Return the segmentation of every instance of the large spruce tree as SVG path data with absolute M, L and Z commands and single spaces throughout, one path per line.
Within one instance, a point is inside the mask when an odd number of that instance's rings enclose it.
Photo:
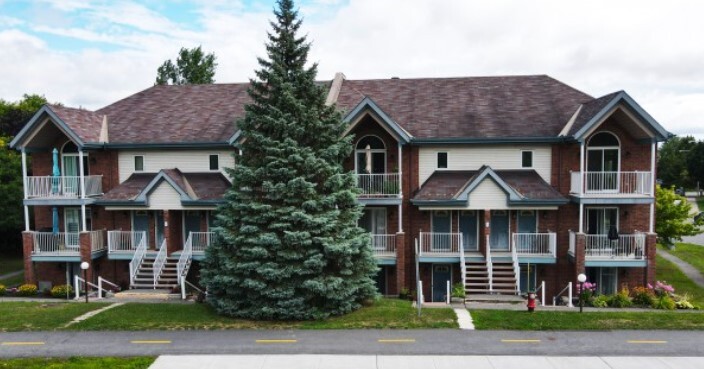
M 245 117 L 239 124 L 243 139 L 243 153 L 231 173 L 233 185 L 219 210 L 216 241 L 207 251 L 202 277 L 209 294 L 209 301 L 219 313 L 235 317 L 284 320 L 315 319 L 347 313 L 358 308 L 364 300 L 375 296 L 376 290 L 372 277 L 377 269 L 371 252 L 369 236 L 356 225 L 362 210 L 356 199 L 357 192 L 354 174 L 344 171 L 341 163 L 351 152 L 352 146 L 349 139 L 341 137 L 345 126 L 334 106 L 325 106 L 325 89 L 316 83 L 317 65 L 305 66 L 310 46 L 304 37 L 297 36 L 301 22 L 291 0 L 279 0 L 266 49 L 268 58 L 259 58 L 260 68 L 248 89 L 253 102 L 245 107 Z

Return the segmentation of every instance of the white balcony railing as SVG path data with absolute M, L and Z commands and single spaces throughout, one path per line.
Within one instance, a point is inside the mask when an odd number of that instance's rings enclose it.
M 607 235 L 598 235 L 590 234 L 586 235 L 585 257 L 588 259 L 611 258 L 626 259 L 643 259 L 645 256 L 645 242 L 646 238 L 644 233 L 637 232 L 633 234 L 621 234 L 617 240 L 610 240 Z
M 396 236 L 393 234 L 371 234 L 372 242 L 372 249 L 375 256 L 395 256 L 396 250 Z
M 462 239 L 462 233 L 447 233 L 425 232 L 420 232 L 420 253 L 445 254 L 450 254 L 455 256 L 459 256 L 459 252 Z
M 396 197 L 400 194 L 399 181 L 399 173 L 383 173 L 381 174 L 357 174 L 357 183 L 362 192 L 358 197 L 367 198 L 373 198 Z
M 26 199 L 56 198 L 81 198 L 81 176 L 61 176 L 57 177 L 51 176 L 28 176 L 25 179 Z M 102 175 L 91 175 L 84 177 L 83 185 L 86 197 L 96 196 L 102 194 Z
M 189 237 L 191 241 L 192 252 L 196 253 L 200 253 L 204 252 L 207 247 L 209 247 L 213 238 L 214 234 L 213 232 L 190 232 Z
M 91 244 L 91 252 L 103 251 L 107 249 L 106 240 L 106 230 L 95 230 L 89 232 Z
M 42 254 L 71 255 L 77 255 L 80 253 L 79 232 L 59 232 L 55 233 L 51 232 L 33 232 L 33 254 L 37 255 Z
M 112 253 L 115 252 L 134 252 L 143 240 L 146 239 L 146 231 L 108 231 L 108 252 Z
M 571 172 L 571 187 L 570 192 L 574 194 L 587 194 L 591 195 L 595 194 L 612 195 L 653 195 L 652 176 L 650 171 L 610 171 L 606 172 Z
M 549 256 L 556 257 L 556 233 L 552 232 L 547 233 L 513 233 L 512 238 L 512 244 L 516 252 L 519 256 L 524 255 Z

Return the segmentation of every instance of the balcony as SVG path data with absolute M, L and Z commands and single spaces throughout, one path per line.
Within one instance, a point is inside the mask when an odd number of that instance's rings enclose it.
M 636 231 L 631 234 L 620 234 L 618 239 L 610 240 L 607 235 L 601 234 L 584 234 L 576 233 L 571 231 L 569 235 L 569 247 L 568 252 L 570 256 L 577 258 L 582 251 L 580 245 L 584 245 L 583 247 L 585 266 L 589 267 L 608 266 L 631 266 L 638 267 L 647 265 L 646 252 L 646 234 L 642 232 Z
M 147 236 L 145 231 L 116 231 L 107 231 L 108 247 L 108 259 L 130 259 L 142 242 L 146 242 L 146 238 Z
M 204 255 L 205 250 L 210 246 L 214 236 L 214 232 L 190 232 L 189 237 L 191 244 L 193 254 L 200 255 Z
M 76 199 L 81 198 L 81 189 L 85 189 L 85 196 L 89 197 L 102 195 L 102 175 L 85 176 L 82 181 L 80 176 L 61 176 L 57 177 L 51 176 L 29 176 L 25 178 L 25 199 Z
M 649 197 L 653 196 L 653 190 L 652 175 L 650 171 L 612 171 L 610 172 L 571 172 L 571 184 L 570 193 L 577 196 L 584 197 Z
M 556 258 L 556 233 L 552 232 L 547 233 L 512 233 L 512 244 L 519 258 L 528 257 L 545 257 Z
M 357 174 L 357 183 L 362 192 L 359 196 L 359 198 L 373 199 L 394 198 L 398 198 L 400 193 L 399 178 L 399 173 L 381 173 L 379 174 Z
M 43 259 L 52 260 L 52 258 L 66 258 L 66 261 L 80 261 L 80 242 L 81 234 L 77 232 L 31 232 L 32 242 L 32 256 L 33 260 Z M 107 250 L 106 237 L 106 233 L 103 229 L 94 231 L 86 232 L 90 240 L 91 249 L 91 253 L 95 255 Z
M 419 247 L 419 254 L 427 256 L 450 257 L 459 257 L 460 251 L 463 249 L 462 244 L 462 233 L 449 233 L 427 232 L 420 232 Z
M 392 234 L 371 234 L 372 242 L 372 248 L 374 256 L 378 258 L 396 258 L 396 235 Z

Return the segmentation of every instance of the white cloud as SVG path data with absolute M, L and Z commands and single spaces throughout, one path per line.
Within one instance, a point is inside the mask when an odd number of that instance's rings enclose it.
M 704 10 L 704 3 L 678 0 L 666 2 L 596 0 L 586 3 L 546 0 L 473 2 L 461 0 L 407 0 L 403 1 L 353 0 L 344 3 L 334 0 L 311 0 L 301 7 L 305 32 L 313 43 L 310 60 L 320 63 L 319 78 L 327 79 L 340 70 L 350 78 L 369 78 L 495 75 L 500 74 L 548 74 L 596 97 L 620 89 L 625 90 L 668 129 L 676 133 L 695 133 L 704 136 L 702 120 L 704 109 L 704 51 L 697 38 L 704 34 L 704 24 L 699 19 Z M 70 18 L 78 11 L 88 15 L 92 21 L 83 24 L 74 22 L 69 26 L 35 26 L 30 34 L 16 29 L 0 33 L 0 61 L 4 67 L 0 72 L 0 98 L 16 99 L 26 92 L 46 93 L 48 98 L 69 104 L 96 108 L 152 85 L 158 65 L 166 59 L 175 57 L 179 48 L 203 45 L 204 50 L 215 53 L 219 64 L 216 76 L 218 82 L 242 82 L 253 75 L 257 56 L 263 56 L 272 3 L 245 6 L 242 2 L 200 1 L 192 25 L 180 24 L 137 2 L 95 3 L 46 0 Z M 42 32 L 91 42 L 82 50 L 69 52 L 55 49 L 36 36 Z M 117 52 L 91 49 L 96 42 L 118 46 Z M 0 18 L 0 26 L 19 27 L 5 16 Z

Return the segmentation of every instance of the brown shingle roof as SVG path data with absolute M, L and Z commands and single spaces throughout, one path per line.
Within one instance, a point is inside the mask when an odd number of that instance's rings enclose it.
M 95 112 L 82 109 L 66 107 L 61 105 L 49 105 L 49 107 L 83 142 L 98 142 L 103 118 L 103 116 Z
M 619 92 L 615 92 L 590 101 L 583 104 L 581 109 L 578 115 L 568 133 L 568 136 L 572 135 L 578 131 L 590 120 L 606 106 L 610 102 L 614 99 L 615 96 L 619 94 Z
M 186 173 L 185 175 L 198 200 L 218 200 L 223 198 L 226 192 L 231 186 L 230 182 L 225 177 L 222 173 L 217 172 L 215 173 Z
M 546 75 L 525 76 L 443 78 L 366 80 L 344 80 L 337 104 L 343 110 L 349 112 L 367 95 L 392 119 L 417 138 L 496 138 L 519 137 L 544 137 L 557 136 L 582 102 L 589 102 L 593 98 Z
M 487 167 L 483 167 L 479 170 L 475 171 L 435 171 L 423 184 L 421 188 L 412 200 L 431 201 L 466 200 L 457 196 L 477 178 L 478 174 Z M 533 170 L 497 170 L 493 172 L 525 200 L 542 200 L 561 201 L 566 200 L 561 194 L 546 182 L 543 179 L 538 173 Z M 483 180 L 489 180 L 486 176 Z
M 218 172 L 194 173 L 184 173 L 177 169 L 163 169 L 161 172 L 174 182 L 180 189 L 189 196 L 191 200 L 217 200 L 222 199 L 226 191 L 231 185 L 224 175 Z M 110 201 L 134 201 L 147 187 L 159 173 L 134 173 L 126 180 L 103 195 L 101 200 Z
M 183 85 L 157 85 L 98 110 L 96 113 L 108 115 L 109 139 L 110 143 L 177 143 L 200 142 L 226 142 L 236 132 L 235 121 L 244 116 L 244 105 L 250 101 L 247 91 L 249 83 L 237 84 Z M 100 126 L 95 134 L 99 133 Z
M 126 180 L 103 195 L 101 200 L 114 201 L 122 201 L 135 200 L 148 184 L 153 180 L 157 173 L 134 173 Z

